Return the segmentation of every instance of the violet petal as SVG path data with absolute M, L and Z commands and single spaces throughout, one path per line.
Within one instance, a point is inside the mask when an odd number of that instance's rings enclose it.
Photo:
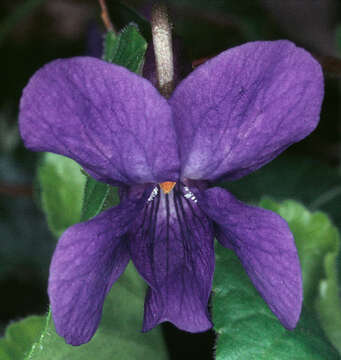
M 210 188 L 203 193 L 201 201 L 204 210 L 210 218 L 218 224 L 218 239 L 223 246 L 233 249 L 240 259 L 246 271 L 253 283 L 273 312 L 287 329 L 293 329 L 298 321 L 301 310 L 303 296 L 301 272 L 299 260 L 293 236 L 286 222 L 279 215 L 267 210 L 243 204 L 226 191 L 220 188 Z
M 97 328 L 100 321 L 104 299 L 113 284 L 124 270 L 130 258 L 126 240 L 124 236 L 131 222 L 141 210 L 141 203 L 136 203 L 130 199 L 126 202 L 104 212 L 89 221 L 77 224 L 66 230 L 58 242 L 51 264 L 48 290 L 53 317 L 57 333 L 65 338 L 66 342 L 73 345 L 79 345 L 87 342 L 91 339 Z
M 145 303 L 145 311 L 143 331 L 147 331 L 164 321 L 170 321 L 179 328 L 191 332 L 205 331 L 212 326 L 209 316 L 207 306 L 212 284 L 214 264 L 213 234 L 211 221 L 207 217 L 199 208 L 196 202 L 183 196 L 190 193 L 182 186 L 178 184 L 168 196 L 163 193 L 155 195 L 149 202 L 143 213 L 137 219 L 133 227 L 129 229 L 130 246 L 132 259 L 137 269 L 150 286 Z
M 57 153 L 74 159 L 91 175 L 98 180 L 113 184 L 122 183 L 129 184 L 178 180 L 179 166 L 178 153 L 170 108 L 166 101 L 148 81 L 122 67 L 107 63 L 98 59 L 87 57 L 78 57 L 69 59 L 57 60 L 44 66 L 33 76 L 24 90 L 21 101 L 19 122 L 21 135 L 26 146 L 33 151 L 45 151 Z
M 259 168 L 271 160 L 289 146 L 307 136 L 317 126 L 323 94 L 323 78 L 320 66 L 309 53 L 288 41 L 281 40 L 270 42 L 253 42 L 227 50 L 196 69 L 176 88 L 170 101 L 173 111 L 176 131 L 179 141 L 182 169 L 182 178 L 213 180 L 232 180 L 237 179 Z

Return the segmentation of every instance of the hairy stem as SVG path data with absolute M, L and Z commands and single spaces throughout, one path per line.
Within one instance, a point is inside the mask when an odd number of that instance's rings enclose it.
M 170 97 L 174 87 L 174 70 L 173 61 L 172 38 L 172 27 L 170 23 L 167 10 L 167 6 L 164 3 L 156 2 L 153 7 L 151 17 L 152 34 L 155 56 L 159 91 L 164 97 L 168 98 Z

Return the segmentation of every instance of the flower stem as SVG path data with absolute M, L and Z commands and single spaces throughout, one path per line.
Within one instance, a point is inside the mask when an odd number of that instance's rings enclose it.
M 155 56 L 159 91 L 164 97 L 168 98 L 170 97 L 174 87 L 174 68 L 173 61 L 172 38 L 172 27 L 170 23 L 167 10 L 167 6 L 165 4 L 158 1 L 153 5 L 151 16 L 151 21 L 152 33 Z
M 101 17 L 103 22 L 105 26 L 107 31 L 115 32 L 115 29 L 111 21 L 110 17 L 106 4 L 105 0 L 99 0 L 99 2 L 101 9 Z

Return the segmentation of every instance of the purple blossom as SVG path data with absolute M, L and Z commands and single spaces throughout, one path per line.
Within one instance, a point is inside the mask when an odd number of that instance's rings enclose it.
M 180 83 L 169 100 L 162 97 L 149 81 L 123 68 L 94 58 L 82 57 L 54 61 L 40 69 L 32 78 L 22 94 L 20 114 L 20 131 L 26 147 L 34 151 L 54 152 L 72 158 L 97 180 L 120 187 L 120 204 L 83 223 L 72 226 L 61 236 L 52 260 L 48 289 L 56 330 L 69 344 L 78 345 L 90 340 L 99 325 L 105 296 L 131 259 L 149 286 L 145 301 L 143 330 L 147 331 L 163 321 L 170 321 L 181 329 L 192 332 L 205 331 L 212 326 L 207 308 L 214 270 L 214 236 L 224 246 L 235 251 L 252 281 L 273 312 L 287 329 L 293 329 L 298 321 L 302 302 L 302 284 L 299 260 L 292 235 L 286 222 L 273 212 L 241 203 L 225 190 L 212 186 L 213 182 L 239 179 L 266 164 L 292 144 L 306 137 L 317 126 L 323 94 L 323 79 L 320 65 L 304 50 L 287 41 L 249 43 L 226 51 L 199 67 Z

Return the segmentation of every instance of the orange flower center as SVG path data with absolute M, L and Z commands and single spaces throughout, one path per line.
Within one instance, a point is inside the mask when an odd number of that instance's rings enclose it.
M 161 189 L 162 189 L 165 194 L 166 194 L 170 193 L 176 184 L 176 182 L 165 181 L 167 182 L 163 182 L 159 184 Z

